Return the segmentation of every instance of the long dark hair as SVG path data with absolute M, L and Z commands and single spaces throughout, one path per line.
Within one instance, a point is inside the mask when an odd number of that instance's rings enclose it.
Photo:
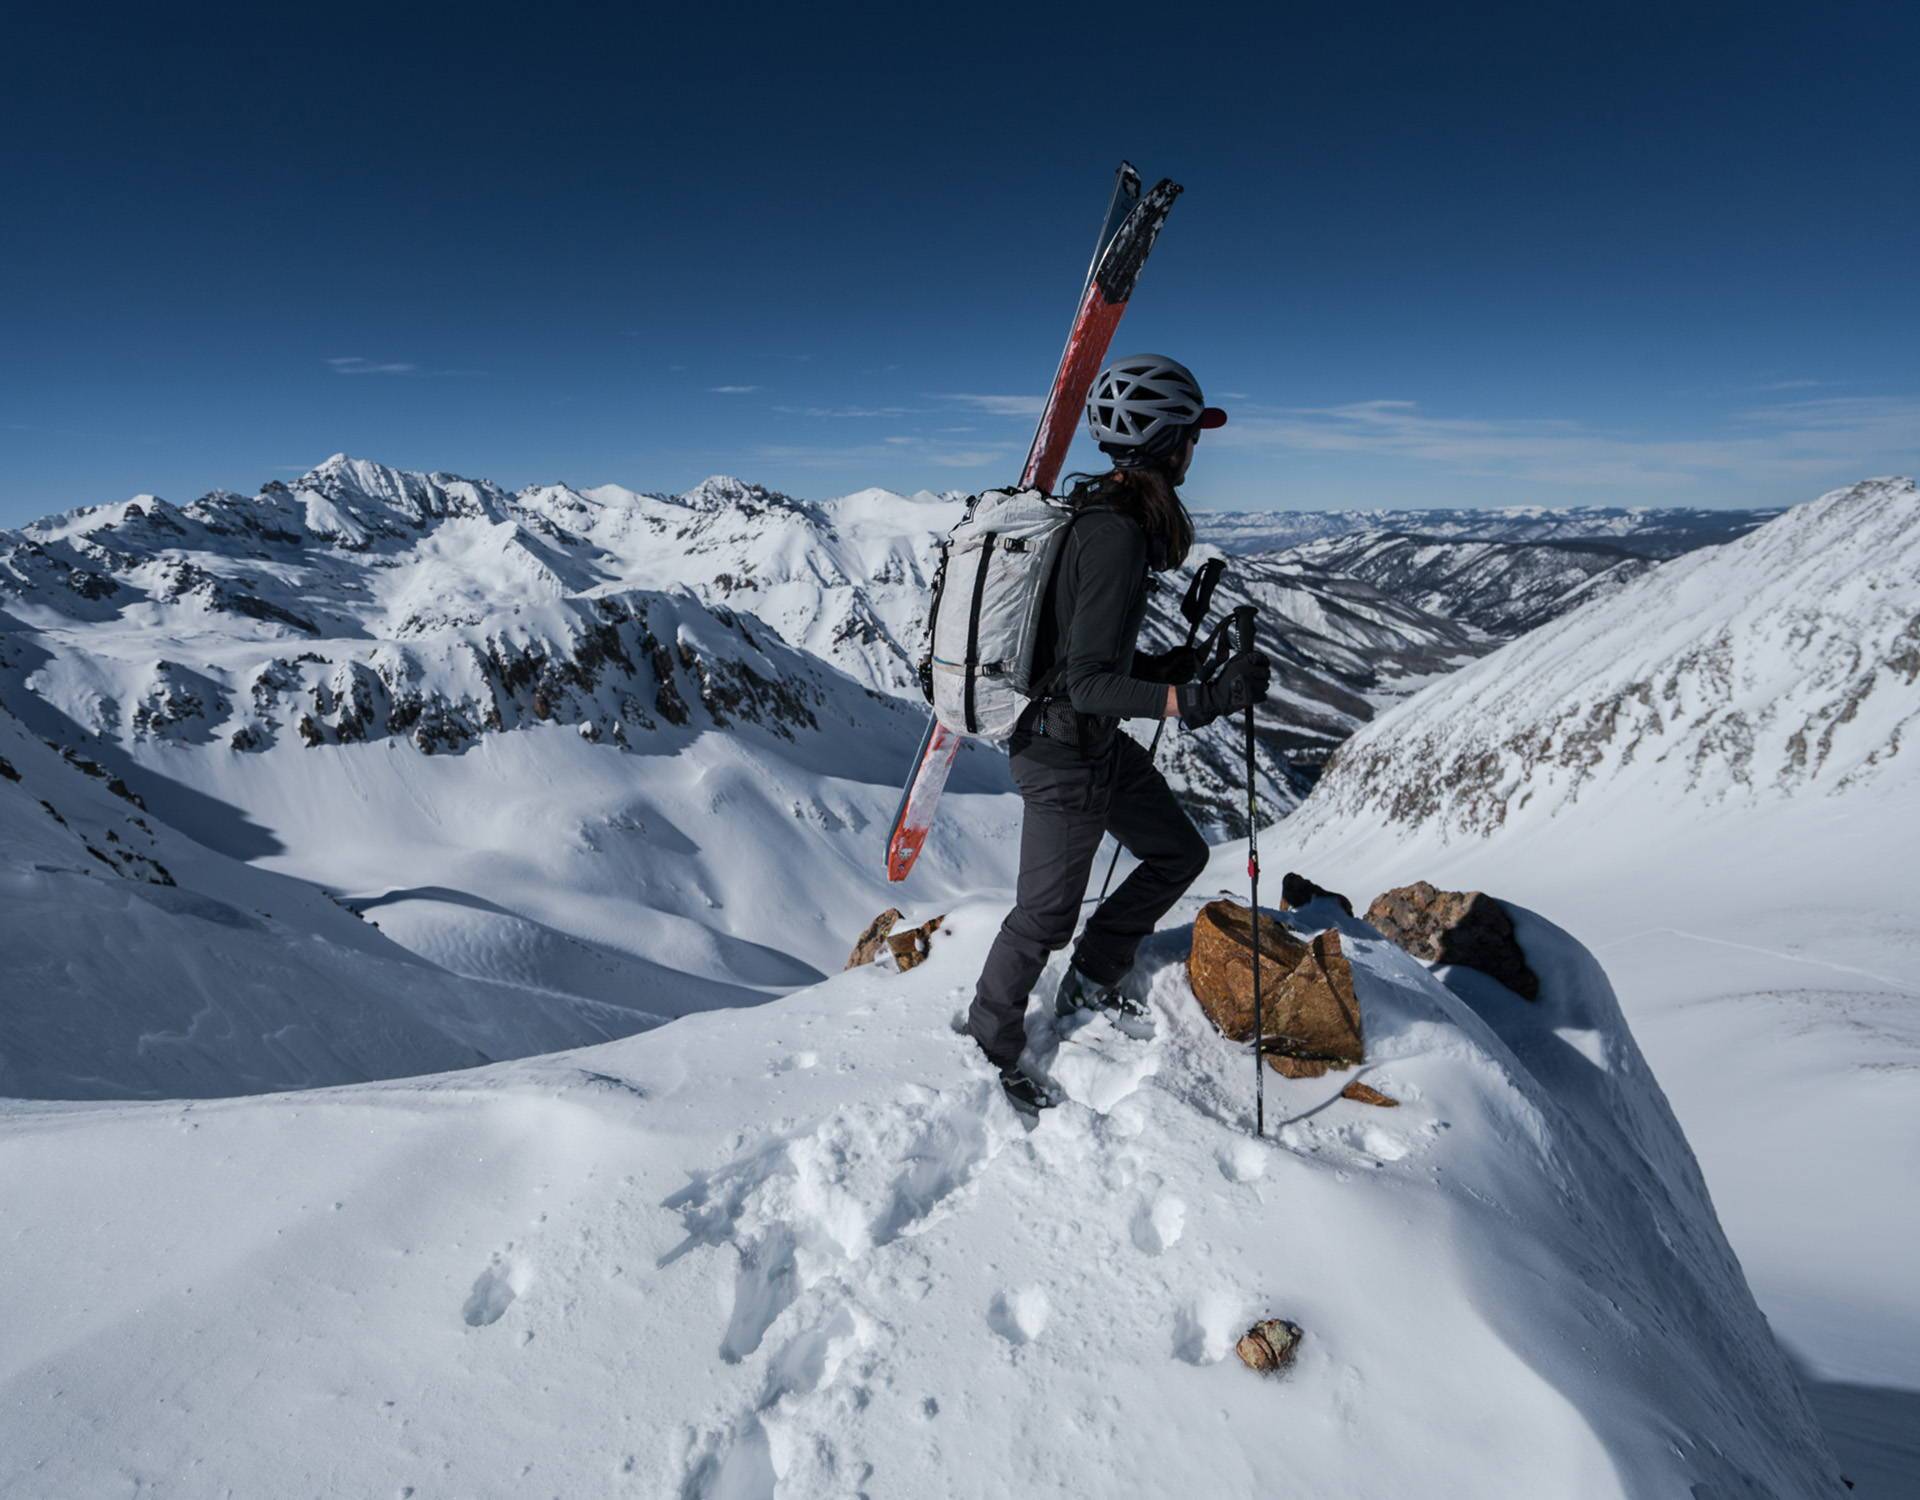
M 1157 571 L 1181 566 L 1194 542 L 1193 524 L 1165 466 L 1147 463 L 1095 475 L 1081 473 L 1069 476 L 1073 504 L 1107 504 L 1139 521 L 1148 537 L 1150 565 Z

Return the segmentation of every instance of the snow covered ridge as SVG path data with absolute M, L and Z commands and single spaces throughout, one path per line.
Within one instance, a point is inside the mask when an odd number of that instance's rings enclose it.
M 1286 918 L 1303 934 L 1337 921 L 1368 1023 L 1371 1083 L 1402 1103 L 1384 1110 L 1333 1098 L 1343 1078 L 1270 1086 L 1271 1138 L 1250 1139 L 1248 1059 L 1206 1026 L 1184 985 L 1180 928 L 1152 939 L 1138 975 L 1153 1035 L 1124 1037 L 1104 1018 L 1061 1031 L 1037 1008 L 1035 1057 L 1072 1099 L 1026 1133 L 954 1019 L 1000 911 L 965 905 L 911 973 L 868 966 L 754 1010 L 718 1012 L 597 1048 L 431 1080 L 215 1104 L 0 1108 L 0 1199 L 33 1231 L 13 1238 L 0 1296 L 0 1492 L 80 1495 L 188 1475 L 205 1492 L 633 1494 L 690 1496 L 1302 1494 L 1306 1495 L 1839 1496 L 1837 1471 L 1723 1238 L 1687 1148 L 1590 954 L 1545 920 L 1514 912 L 1542 997 L 1530 1005 L 1464 969 L 1435 974 L 1324 903 Z M 1229 1351 L 1249 1322 L 1270 1315 L 1297 1320 L 1306 1338 L 1284 1377 L 1254 1376 Z
M 918 710 L 915 675 L 936 540 L 960 515 L 960 497 L 867 492 L 811 503 L 720 475 L 679 496 L 537 484 L 512 494 L 486 481 L 403 471 L 338 454 L 290 485 L 274 482 L 252 497 L 221 490 L 181 507 L 150 497 L 70 512 L 0 537 L 0 598 L 64 657 L 92 657 L 39 673 L 35 686 L 85 729 L 114 737 L 212 739 L 248 752 L 282 739 L 311 746 L 401 735 L 424 752 L 465 749 L 484 733 L 552 720 L 623 743 L 689 713 L 721 725 L 743 716 L 793 733 L 820 716 L 823 689 L 783 642 Z M 1219 604 L 1258 603 L 1263 641 L 1281 664 L 1279 700 L 1261 713 L 1258 777 L 1273 807 L 1290 810 L 1329 751 L 1372 715 L 1377 698 L 1471 659 L 1492 641 L 1370 584 L 1311 563 L 1242 558 L 1231 572 Z M 1170 770 L 1213 832 L 1244 832 L 1242 769 L 1226 743 L 1202 737 L 1170 747 Z M 1179 577 L 1161 581 L 1149 620 L 1148 644 L 1161 649 L 1180 640 Z
M 1531 822 L 1604 790 L 1613 800 L 1629 793 L 1646 805 L 1724 801 L 1741 803 L 1846 790 L 1897 776 L 1910 783 L 1920 762 L 1912 747 L 1920 701 L 1920 493 L 1912 479 L 1883 477 L 1829 493 L 1728 544 L 1667 563 L 1613 595 L 1517 640 L 1372 723 L 1341 748 L 1306 811 L 1309 829 L 1358 817 L 1478 835 L 1515 820 Z
M 893 709 L 720 602 L 705 608 L 674 579 L 634 588 L 614 557 L 563 523 L 606 519 L 582 498 L 547 488 L 514 498 L 485 482 L 407 473 L 337 456 L 289 488 L 275 483 L 252 499 L 220 491 L 182 508 L 149 498 L 81 511 L 0 536 L 0 596 L 23 623 L 85 650 L 92 660 L 60 658 L 34 685 L 87 730 L 118 738 L 222 741 L 248 752 L 292 736 L 309 745 L 403 736 L 423 752 L 463 749 L 485 732 L 553 719 L 619 742 L 672 724 L 754 722 L 786 737 L 819 727 L 821 714 L 844 720 Z M 697 530 L 706 509 L 729 496 L 748 512 L 764 493 L 713 480 L 685 500 L 619 508 L 627 524 L 666 523 L 662 510 Z

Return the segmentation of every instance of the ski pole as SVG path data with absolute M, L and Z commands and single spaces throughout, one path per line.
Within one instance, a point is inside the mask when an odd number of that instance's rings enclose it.
M 1255 767 L 1255 708 L 1250 701 L 1245 711 L 1245 759 L 1247 782 L 1249 837 L 1248 865 L 1252 948 L 1252 973 L 1254 1008 L 1254 1037 L 1253 1054 L 1256 1078 L 1256 1136 L 1264 1137 L 1264 1034 L 1261 983 L 1261 932 L 1259 928 L 1257 822 Z M 1238 652 L 1255 650 L 1256 607 L 1249 605 L 1235 609 L 1233 616 Z
M 1185 647 L 1192 650 L 1199 629 L 1209 610 L 1212 596 L 1225 567 L 1224 559 L 1215 556 L 1203 562 L 1191 580 L 1181 604 L 1181 613 L 1188 623 Z M 1116 868 L 1120 849 L 1117 841 L 1101 888 L 1099 900 L 1104 902 Z M 1167 722 L 1163 716 L 1158 723 L 1148 747 L 1149 760 L 1154 759 Z

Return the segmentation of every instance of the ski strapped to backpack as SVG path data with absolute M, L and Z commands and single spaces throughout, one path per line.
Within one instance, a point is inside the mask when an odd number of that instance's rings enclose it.
M 1152 247 L 1181 188 L 1167 178 L 1141 193 L 1139 176 L 1129 164 L 1121 164 L 1070 331 L 1026 459 L 1018 493 L 1047 492 L 1057 480 L 1090 387 Z M 905 880 L 929 837 L 942 789 L 967 731 L 953 729 L 937 713 L 931 716 L 910 770 L 888 835 L 887 868 L 890 881 Z M 978 674 L 978 651 L 968 652 L 962 643 L 958 661 L 975 660 L 975 715 L 978 723 L 982 686 L 991 680 Z M 936 693 L 930 661 L 922 685 L 930 698 Z M 964 679 L 960 723 L 965 724 Z

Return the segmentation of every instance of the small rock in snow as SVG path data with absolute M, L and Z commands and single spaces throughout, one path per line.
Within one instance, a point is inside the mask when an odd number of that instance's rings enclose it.
M 1265 1319 L 1253 1325 L 1236 1343 L 1236 1353 L 1248 1368 L 1264 1373 L 1276 1372 L 1291 1362 L 1303 1333 L 1297 1324 L 1281 1319 Z

